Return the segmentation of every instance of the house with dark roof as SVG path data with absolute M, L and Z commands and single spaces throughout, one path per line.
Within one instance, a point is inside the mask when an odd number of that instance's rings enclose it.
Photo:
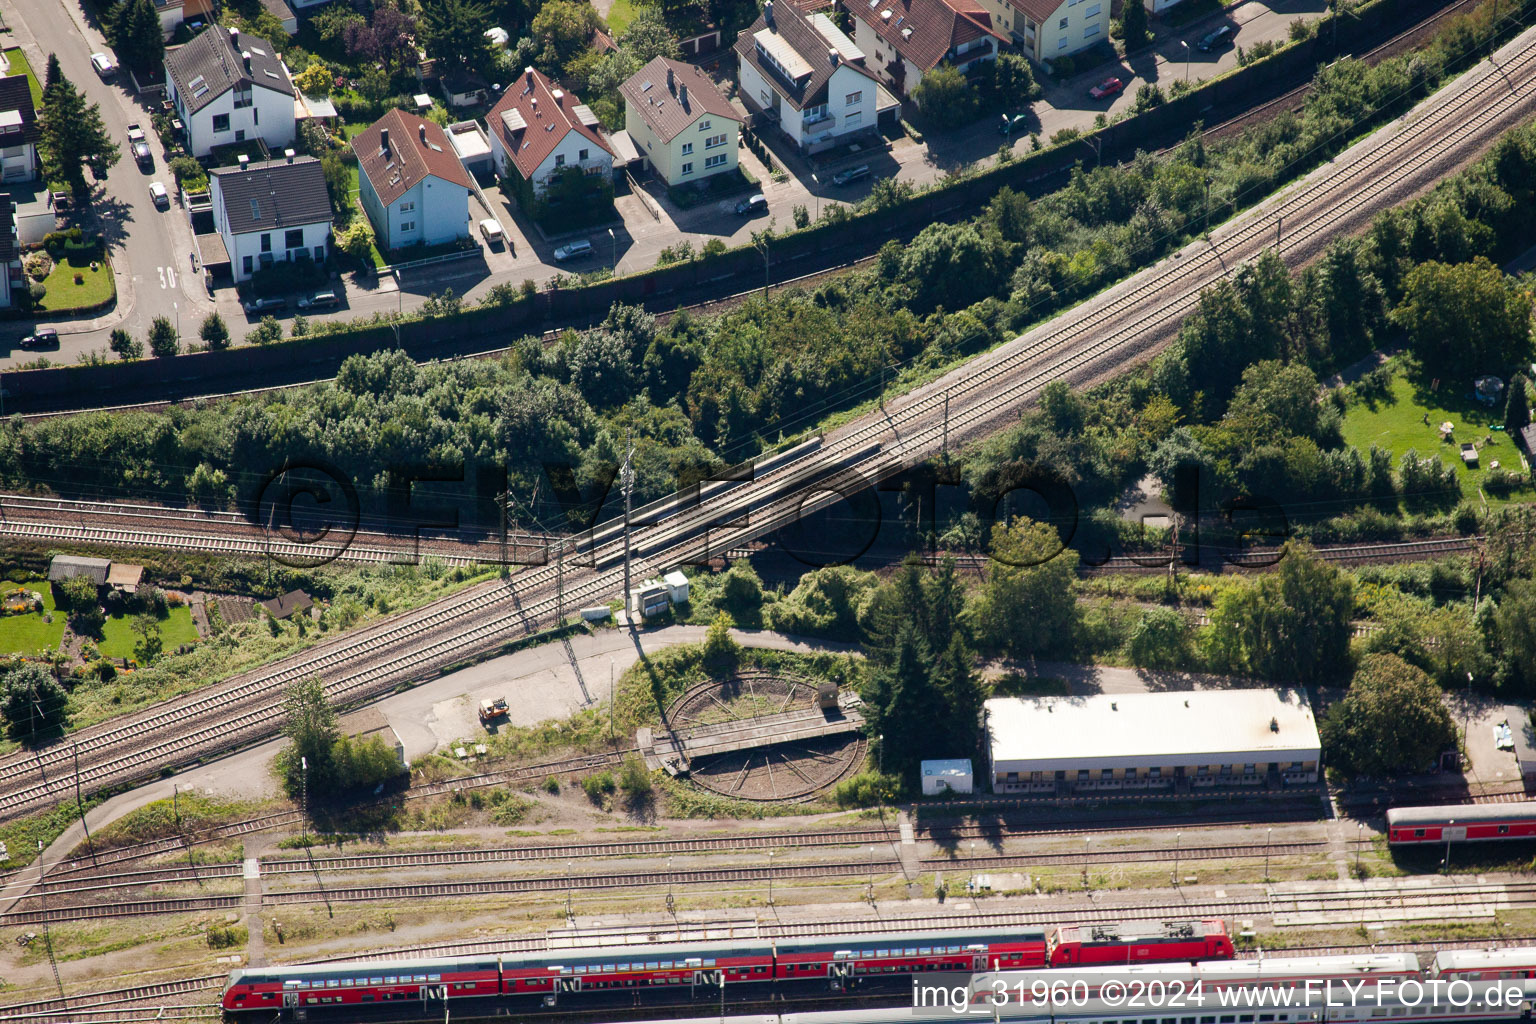
M 23 75 L 8 75 L 0 79 L 0 182 L 30 181 L 37 177 L 38 168 L 37 147 L 40 131 L 27 77 Z
M 743 118 L 700 67 L 657 56 L 620 87 L 626 106 L 626 130 L 641 157 L 672 187 L 736 169 L 739 131 Z
M 614 152 L 600 129 L 598 117 L 574 95 L 558 87 L 540 72 L 529 66 L 519 78 L 510 84 L 486 118 L 492 149 L 492 158 L 499 175 L 519 179 L 530 186 L 534 195 L 542 195 L 554 176 L 569 169 L 579 169 L 583 174 L 612 176 Z
M 991 15 L 993 28 L 1011 39 L 1029 57 L 1038 62 L 1072 54 L 1107 39 L 1109 32 L 1110 4 L 1104 0 L 974 0 Z
M 1009 40 L 993 27 L 991 14 L 976 0 L 848 0 L 847 5 L 853 19 L 854 43 L 870 57 L 870 66 L 898 95 L 907 96 L 916 88 L 923 76 L 942 64 L 949 64 L 966 73 L 972 73 L 982 62 L 995 60 L 1000 45 Z
M 391 250 L 414 244 L 437 244 L 469 236 L 469 193 L 474 185 L 443 128 L 414 114 L 394 108 L 351 141 L 360 169 L 360 200 L 374 228 L 381 249 Z
M 17 236 L 15 207 L 9 193 L 0 193 L 0 308 L 7 308 L 14 305 L 21 289 L 26 287 L 21 260 L 21 254 Z
M 215 147 L 260 138 L 274 151 L 290 145 L 296 137 L 295 90 L 287 69 L 274 45 L 263 39 L 213 24 L 185 45 L 166 52 L 167 92 L 184 126 L 187 148 L 194 157 L 206 157 Z
M 807 14 L 787 0 L 766 0 L 763 12 L 751 26 L 739 34 L 734 47 L 738 60 L 739 95 L 750 112 L 776 124 L 803 152 L 814 153 L 877 131 L 877 76 L 866 64 L 865 53 L 823 13 Z
M 290 148 L 281 159 L 216 169 L 210 172 L 210 193 L 215 227 L 227 251 L 234 281 L 246 281 L 257 271 L 278 262 L 314 261 L 322 264 L 328 256 L 332 222 L 330 199 L 320 162 L 312 156 L 295 157 Z

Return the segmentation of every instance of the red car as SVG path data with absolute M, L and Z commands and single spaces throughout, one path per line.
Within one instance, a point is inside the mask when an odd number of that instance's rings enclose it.
M 1123 81 L 1116 77 L 1111 77 L 1104 80 L 1089 90 L 1090 97 L 1094 99 L 1100 99 L 1114 95 L 1122 91 L 1124 87 Z

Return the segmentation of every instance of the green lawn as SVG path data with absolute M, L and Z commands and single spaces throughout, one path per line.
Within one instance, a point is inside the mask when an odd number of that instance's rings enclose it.
M 1358 399 L 1352 402 L 1344 420 L 1343 435 L 1345 442 L 1366 452 L 1372 444 L 1392 452 L 1394 468 L 1409 449 L 1416 449 L 1421 456 L 1438 456 L 1443 463 L 1457 467 L 1465 498 L 1475 499 L 1480 484 L 1496 460 L 1502 470 L 1521 472 L 1521 455 L 1513 439 L 1493 426 L 1502 426 L 1503 412 L 1502 403 L 1491 410 L 1469 399 L 1470 380 L 1447 383 L 1433 393 L 1401 371 L 1393 376 L 1388 399 L 1371 404 Z M 1479 463 L 1476 468 L 1467 467 L 1460 458 L 1459 445 L 1470 440 L 1478 446 Z M 1447 421 L 1453 424 L 1452 443 L 1442 442 L 1438 425 Z M 1490 493 L 1489 502 L 1500 500 Z
M 0 593 L 8 592 L 22 586 L 39 594 L 43 600 L 45 612 L 0 616 L 0 653 L 29 653 L 42 649 L 56 650 L 61 643 L 66 617 L 62 614 L 55 614 L 52 624 L 44 621 L 45 614 L 55 612 L 55 606 L 50 586 L 46 582 L 21 584 L 11 581 L 0 582 Z
M 131 658 L 139 638 L 131 627 L 136 616 L 113 616 L 106 620 L 103 630 L 103 638 L 95 645 L 102 656 L 116 659 Z M 198 637 L 190 610 L 184 606 L 170 608 L 168 618 L 158 621 L 163 650 L 172 652 L 181 645 L 195 641 Z
M 40 82 L 31 69 L 29 63 L 20 48 L 11 48 L 4 50 L 4 55 L 9 64 L 9 68 L 6 73 L 7 77 L 15 75 L 24 75 L 28 78 L 34 106 L 40 109 L 42 101 L 42 91 Z
M 636 16 L 637 12 L 633 0 L 614 0 L 613 4 L 607 17 L 610 33 L 614 38 L 618 37 Z
M 46 313 L 57 313 L 97 306 L 111 299 L 116 289 L 112 272 L 99 246 L 77 248 L 67 248 L 64 255 L 45 280 L 46 294 L 38 308 Z M 75 273 L 81 274 L 83 283 L 75 284 Z M 90 268 L 94 261 L 98 269 Z

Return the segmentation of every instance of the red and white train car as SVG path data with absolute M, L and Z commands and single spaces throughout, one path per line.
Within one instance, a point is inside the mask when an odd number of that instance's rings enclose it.
M 1519 803 L 1391 808 L 1387 811 L 1388 842 L 1396 846 L 1443 843 L 1527 839 L 1536 839 L 1536 801 Z
M 1430 977 L 1470 981 L 1518 980 L 1536 978 L 1536 949 L 1524 948 L 1443 951 L 1437 954 L 1431 963 L 1429 973 Z

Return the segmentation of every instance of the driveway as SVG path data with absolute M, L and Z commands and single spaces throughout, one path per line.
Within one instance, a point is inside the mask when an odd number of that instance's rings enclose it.
M 110 51 L 99 31 L 89 25 L 77 0 L 39 0 L 6 17 L 12 31 L 8 45 L 20 45 L 40 80 L 50 52 L 57 55 L 63 71 L 89 101 L 98 104 L 108 134 L 123 147 L 122 156 L 99 189 L 94 211 L 111 251 L 118 287 L 117 307 L 105 319 L 108 325 L 86 330 L 84 324 L 59 323 L 62 344 L 58 352 L 32 353 L 13 347 L 16 340 L 30 332 L 31 320 L 0 324 L 0 369 L 35 360 L 41 354 L 53 362 L 74 363 L 79 355 L 94 350 L 106 350 L 109 327 L 120 325 L 142 341 L 156 315 L 179 321 L 184 344 L 196 340 L 200 321 L 212 307 L 198 277 L 191 272 L 192 234 L 185 216 L 176 201 L 163 211 L 151 204 L 148 184 L 157 179 L 173 189 L 173 177 L 154 142 L 155 170 L 142 172 L 126 149 L 126 126 L 137 121 L 149 131 L 150 115 L 130 92 L 126 72 L 110 83 L 101 81 L 89 65 L 90 52 Z

